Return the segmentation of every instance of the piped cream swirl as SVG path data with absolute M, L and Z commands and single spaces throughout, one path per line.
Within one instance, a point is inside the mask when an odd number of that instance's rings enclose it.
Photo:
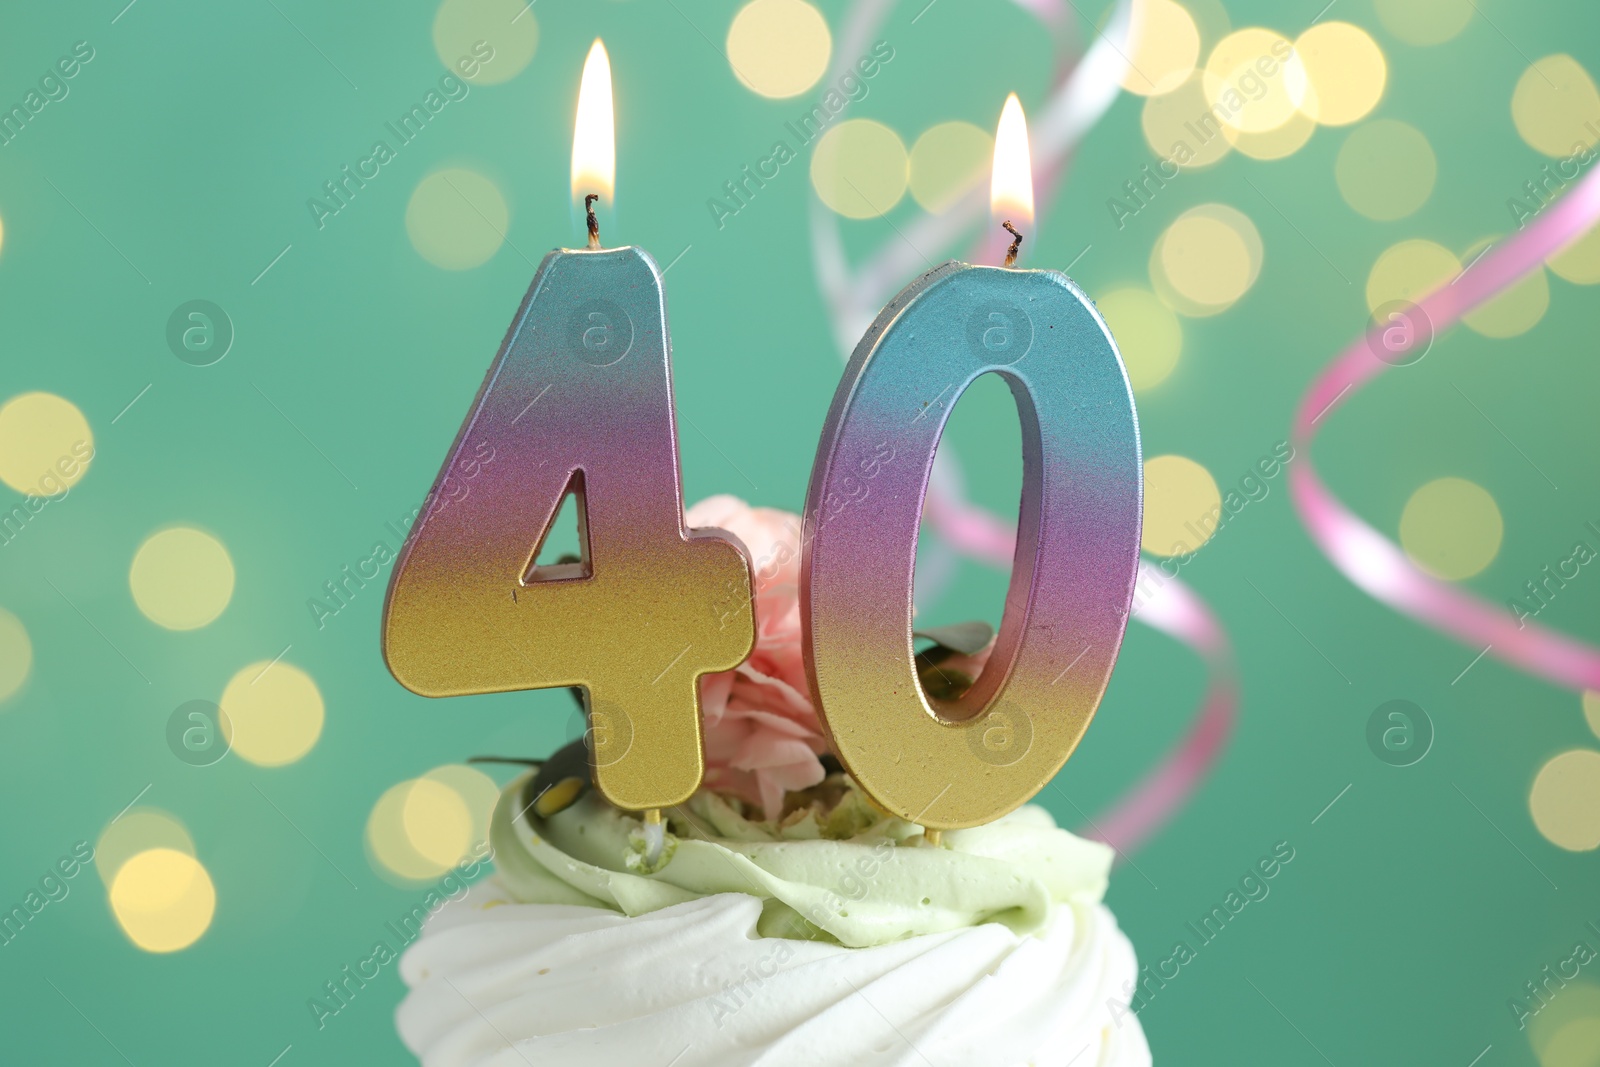
M 846 840 L 824 838 L 839 817 L 793 819 L 782 829 L 750 822 L 709 793 L 674 814 L 675 849 L 664 869 L 642 874 L 634 847 L 638 821 L 591 798 L 545 821 L 516 815 L 522 790 L 515 784 L 503 800 L 493 830 L 498 875 L 435 916 L 400 965 L 410 993 L 397 1014 L 401 1036 L 427 1067 L 672 1064 L 676 1067 L 773 1067 L 857 1064 L 914 1067 L 1149 1067 L 1150 1055 L 1136 1017 L 1110 1006 L 1124 1003 L 1137 969 L 1132 948 L 1101 901 L 1111 852 L 1059 830 L 1041 808 L 1027 808 L 986 827 L 948 833 L 944 849 L 926 846 L 915 827 L 870 811 L 844 812 L 860 824 Z

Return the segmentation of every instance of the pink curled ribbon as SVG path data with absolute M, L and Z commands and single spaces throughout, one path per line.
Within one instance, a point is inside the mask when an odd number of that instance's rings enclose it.
M 1378 323 L 1351 345 L 1316 378 L 1301 401 L 1292 430 L 1294 446 L 1305 458 L 1289 471 L 1291 499 L 1299 517 L 1320 549 L 1347 578 L 1378 600 L 1462 642 L 1532 674 L 1573 689 L 1600 690 L 1600 649 L 1533 622 L 1518 621 L 1513 614 L 1451 583 L 1431 576 L 1409 560 L 1400 548 L 1354 514 L 1325 485 L 1310 462 L 1310 446 L 1322 420 L 1366 382 L 1401 362 L 1401 357 L 1508 288 L 1600 221 L 1600 173 L 1598 169 L 1545 211 L 1532 225 L 1489 252 L 1455 279 L 1391 318 L 1401 325 Z

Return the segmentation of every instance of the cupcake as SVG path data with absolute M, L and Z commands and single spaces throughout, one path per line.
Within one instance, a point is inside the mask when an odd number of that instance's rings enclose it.
M 637 814 L 614 809 L 589 784 L 581 741 L 514 781 L 501 796 L 489 835 L 497 872 L 433 916 L 400 963 L 409 992 L 396 1015 L 400 1036 L 426 1067 L 509 1067 L 637 1063 L 683 1067 L 883 1065 L 934 1067 L 1147 1067 L 1151 1054 L 1126 998 L 1138 976 L 1134 951 L 1103 902 L 1112 850 L 1059 829 L 1045 810 L 1032 804 L 983 827 L 947 832 L 933 845 L 919 827 L 878 809 L 828 754 L 800 663 L 798 517 L 718 496 L 689 510 L 689 526 L 719 526 L 741 537 L 755 570 L 757 646 L 746 664 L 703 682 L 707 761 L 706 785 L 685 805 L 666 811 L 666 848 L 654 855 Z M 981 669 L 984 650 L 936 645 L 925 657 L 930 685 L 959 686 Z

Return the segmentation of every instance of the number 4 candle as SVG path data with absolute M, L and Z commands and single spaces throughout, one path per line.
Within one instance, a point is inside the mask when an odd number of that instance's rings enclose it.
M 801 598 L 808 672 L 833 747 L 856 780 L 887 810 L 934 830 L 979 825 L 1016 808 L 1043 788 L 1071 755 L 1100 702 L 1121 644 L 1137 572 L 1142 506 L 1140 445 L 1131 389 L 1111 335 L 1089 298 L 1062 272 L 1011 270 L 1023 239 L 1011 220 L 1031 221 L 1032 203 L 1025 121 L 1014 94 L 1003 111 L 995 146 L 994 208 L 1015 238 L 1003 269 L 950 262 L 926 273 L 892 300 L 862 338 L 840 383 L 820 441 L 808 495 Z M 968 385 L 990 371 L 1007 381 L 1018 407 L 1022 431 L 1023 481 L 1016 550 L 1003 623 L 993 652 L 975 686 L 957 701 L 935 706 L 922 690 L 914 663 L 911 600 L 920 515 L 937 444 L 949 412 Z M 886 454 L 896 456 L 860 494 L 862 465 Z M 847 497 L 849 507 L 829 508 L 828 501 Z
M 682 802 L 698 788 L 703 772 L 699 677 L 739 665 L 755 640 L 749 570 L 743 547 L 722 531 L 684 529 L 662 277 L 653 259 L 637 247 L 601 249 L 593 213 L 589 214 L 589 249 L 553 251 L 542 261 L 397 563 L 385 605 L 382 647 L 390 670 L 404 686 L 427 697 L 580 686 L 587 698 L 596 786 L 618 808 L 649 811 Z M 584 68 L 574 145 L 573 196 L 611 197 L 613 145 L 609 63 L 597 40 Z M 582 558 L 578 563 L 539 566 L 536 560 L 561 504 L 569 495 L 577 497 Z M 467 485 L 451 474 L 478 456 L 484 446 L 496 457 Z

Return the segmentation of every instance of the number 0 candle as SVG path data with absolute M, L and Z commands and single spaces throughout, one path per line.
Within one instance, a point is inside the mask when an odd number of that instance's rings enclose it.
M 741 545 L 722 531 L 684 529 L 662 278 L 654 260 L 638 248 L 601 249 L 591 213 L 589 249 L 552 251 L 542 262 L 397 563 L 384 609 L 384 653 L 391 672 L 407 688 L 430 697 L 554 687 L 582 687 L 590 719 L 595 786 L 620 808 L 650 811 L 692 796 L 704 772 L 698 678 L 742 663 L 754 641 L 749 568 Z M 598 40 L 585 66 L 574 142 L 573 195 L 610 198 L 612 151 L 609 64 Z M 535 565 L 563 499 L 577 497 L 582 558 L 577 563 Z
M 1018 235 L 1003 268 L 948 262 L 913 282 L 884 309 L 855 350 L 826 420 L 809 489 L 801 596 L 808 670 L 832 744 L 851 774 L 885 809 L 934 830 L 979 825 L 1022 805 L 1058 772 L 1082 737 L 1102 697 L 1122 639 L 1137 572 L 1142 503 L 1140 444 L 1131 390 L 1113 338 L 1089 298 L 1062 272 L 1011 269 L 1032 211 L 1026 128 L 1014 95 L 1003 113 L 995 148 L 994 204 L 1007 229 Z M 949 412 L 971 382 L 991 371 L 1007 381 L 1018 407 L 1022 431 L 1023 482 L 1016 552 L 1003 621 L 993 653 L 973 688 L 958 700 L 936 706 L 923 692 L 914 663 L 911 606 L 920 515 L 935 450 Z

